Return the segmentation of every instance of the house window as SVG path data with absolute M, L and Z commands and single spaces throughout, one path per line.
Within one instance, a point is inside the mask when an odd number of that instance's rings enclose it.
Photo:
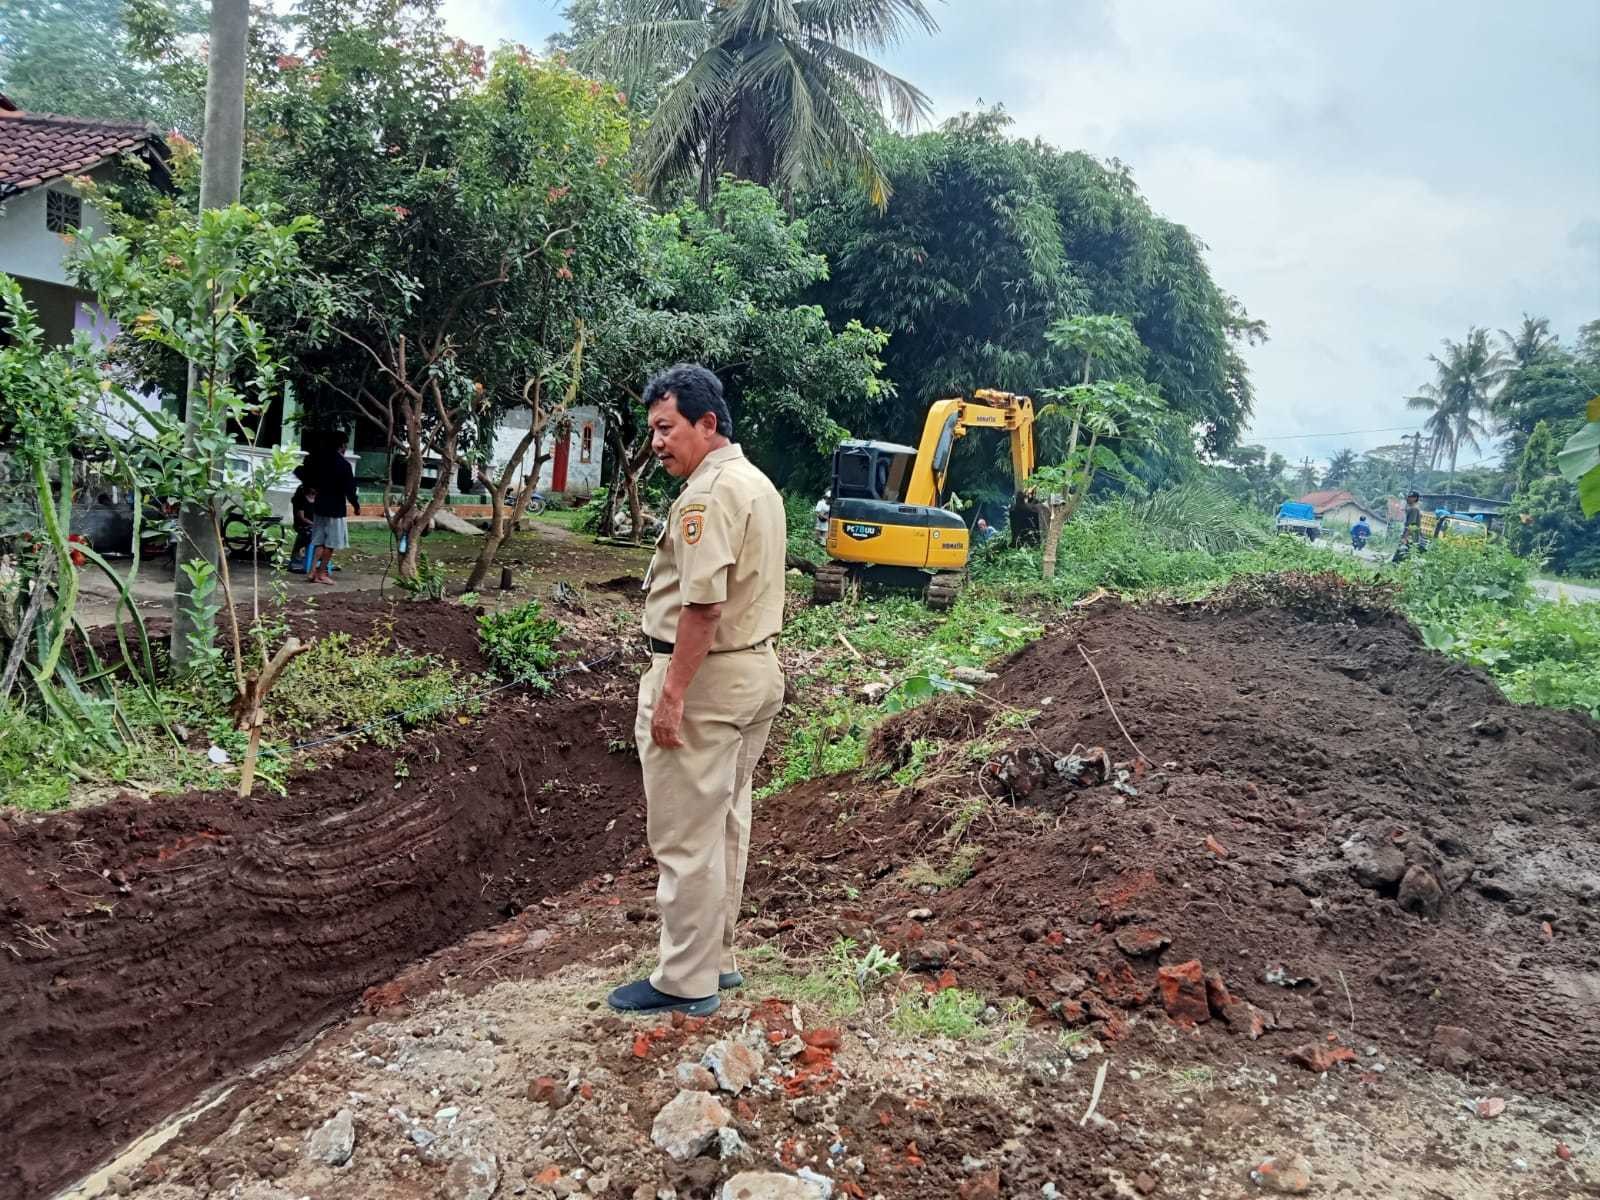
M 64 234 L 76 231 L 82 227 L 82 201 L 80 197 L 66 193 L 51 190 L 46 192 L 46 223 L 48 231 L 57 234 Z
M 580 463 L 586 464 L 591 463 L 593 438 L 593 425 L 586 422 L 581 431 Z

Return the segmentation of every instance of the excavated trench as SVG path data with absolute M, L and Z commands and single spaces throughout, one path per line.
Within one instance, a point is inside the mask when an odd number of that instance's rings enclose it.
M 632 727 L 628 672 L 617 668 L 540 698 L 515 696 L 468 724 L 450 723 L 395 750 L 363 745 L 296 779 L 285 797 L 194 794 L 150 800 L 123 799 L 98 808 L 0 823 L 0 1199 L 25 1200 L 45 1196 L 208 1088 L 303 1038 L 408 963 L 615 865 L 643 838 L 643 810 L 636 758 L 607 752 L 607 739 Z

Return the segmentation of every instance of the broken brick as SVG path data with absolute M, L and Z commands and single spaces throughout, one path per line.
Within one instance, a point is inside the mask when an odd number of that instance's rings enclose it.
M 833 1051 L 838 1050 L 842 1044 L 841 1030 L 828 1028 L 807 1031 L 801 1034 L 802 1039 L 808 1046 Z
M 1224 859 L 1228 857 L 1228 852 L 1224 845 L 1213 836 L 1208 834 L 1203 841 L 1204 847 L 1219 859 Z
M 529 1101 L 548 1105 L 552 1107 L 559 1107 L 559 1100 L 562 1090 L 555 1079 L 549 1076 L 541 1076 L 534 1079 L 529 1085 L 527 1092 L 527 1097 Z
M 1351 1048 L 1342 1046 L 1321 1047 L 1311 1042 L 1290 1051 L 1287 1056 L 1288 1061 L 1317 1073 L 1325 1073 L 1341 1062 L 1356 1061 L 1358 1056 Z
M 978 1174 L 962 1183 L 958 1192 L 960 1200 L 1000 1200 L 999 1170 L 995 1167 Z
M 1197 959 L 1183 963 L 1159 968 L 1157 974 L 1157 983 L 1165 1010 L 1172 1019 L 1181 1023 L 1198 1024 L 1208 1021 L 1211 1017 L 1202 965 Z

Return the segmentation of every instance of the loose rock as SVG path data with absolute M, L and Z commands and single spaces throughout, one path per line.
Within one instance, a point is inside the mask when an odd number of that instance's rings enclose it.
M 717 1080 L 706 1067 L 695 1063 L 681 1063 L 676 1067 L 675 1080 L 679 1090 L 706 1092 L 713 1092 L 717 1090 Z
M 1401 881 L 1397 898 L 1400 909 L 1428 917 L 1437 916 L 1443 899 L 1443 891 L 1438 879 L 1432 870 L 1419 864 L 1414 864 L 1409 867 Z
M 1171 944 L 1170 937 L 1154 928 L 1126 926 L 1117 932 L 1114 938 L 1116 945 L 1126 954 L 1135 958 L 1155 955 Z
M 778 1172 L 762 1171 L 740 1172 L 724 1183 L 719 1200 L 827 1200 L 831 1190 L 826 1192 L 816 1183 Z
M 333 1167 L 344 1166 L 352 1157 L 355 1141 L 355 1132 L 352 1114 L 349 1109 L 340 1109 L 335 1116 L 327 1121 L 311 1135 L 307 1148 L 307 1156 L 314 1161 Z
M 730 1123 L 729 1114 L 714 1097 L 704 1092 L 682 1090 L 657 1113 L 652 1128 L 652 1142 L 676 1161 L 686 1161 L 704 1153 L 717 1138 L 719 1130 Z
M 1272 1156 L 1261 1162 L 1252 1172 L 1252 1179 L 1267 1191 L 1279 1194 L 1296 1195 L 1308 1193 L 1311 1189 L 1311 1170 L 1309 1162 L 1303 1155 L 1289 1156 Z
M 1314 1043 L 1307 1043 L 1292 1050 L 1286 1056 L 1289 1061 L 1317 1073 L 1325 1073 L 1341 1062 L 1356 1061 L 1358 1057 L 1354 1050 L 1344 1046 L 1320 1046 Z
M 499 1174 L 496 1156 L 488 1152 L 466 1152 L 453 1160 L 445 1175 L 441 1189 L 442 1194 L 450 1200 L 490 1200 L 498 1186 Z
M 1445 1025 L 1436 1026 L 1433 1041 L 1427 1055 L 1430 1064 L 1454 1070 L 1461 1070 L 1471 1065 L 1476 1057 L 1474 1037 L 1469 1031 L 1461 1027 Z
M 1340 845 L 1341 852 L 1348 864 L 1351 874 L 1364 886 L 1375 889 L 1394 886 L 1399 883 L 1406 870 L 1405 855 L 1399 848 L 1371 833 L 1361 831 Z
M 723 1040 L 712 1044 L 703 1055 L 702 1064 L 715 1078 L 717 1086 L 726 1091 L 736 1094 L 750 1086 L 760 1074 L 765 1063 L 759 1053 L 743 1043 L 730 1040 Z

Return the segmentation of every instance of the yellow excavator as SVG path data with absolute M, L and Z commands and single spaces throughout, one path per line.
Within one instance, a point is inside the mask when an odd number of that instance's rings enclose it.
M 1035 469 L 1034 414 L 1031 397 L 982 388 L 971 399 L 940 399 L 930 407 L 917 448 L 880 441 L 847 439 L 835 451 L 826 550 L 830 560 L 815 570 L 814 601 L 825 604 L 839 600 L 850 581 L 922 590 L 927 606 L 940 610 L 951 608 L 965 580 L 972 536 L 960 515 L 941 506 L 955 442 L 973 429 L 1001 429 L 1009 434 L 1013 473 L 1020 489 Z

